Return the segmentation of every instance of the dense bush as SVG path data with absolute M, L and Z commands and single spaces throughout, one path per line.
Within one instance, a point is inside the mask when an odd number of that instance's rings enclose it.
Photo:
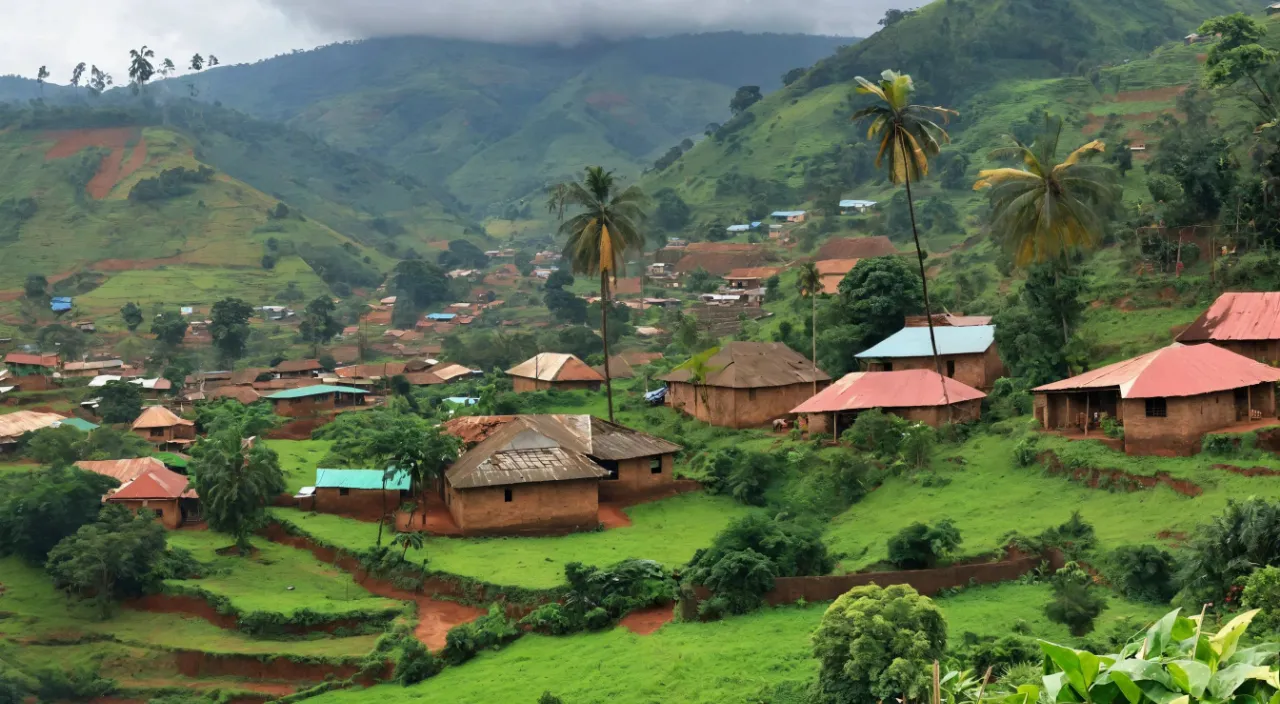
M 902 569 L 923 569 L 935 566 L 939 560 L 951 553 L 961 544 L 962 539 L 958 530 L 950 519 L 945 519 L 932 526 L 917 522 L 905 528 L 888 540 L 889 562 Z
M 561 604 L 553 602 L 538 607 L 519 621 L 519 625 L 536 632 L 548 635 L 565 635 L 580 630 L 580 627 Z
M 1247 578 L 1242 596 L 1242 605 L 1248 609 L 1261 609 L 1252 622 L 1256 629 L 1273 633 L 1280 632 L 1280 568 L 1268 566 L 1256 571 Z
M 1045 607 L 1046 616 L 1052 621 L 1066 625 L 1073 636 L 1085 636 L 1093 630 L 1096 617 L 1107 608 L 1107 602 L 1100 589 L 1095 586 L 1091 577 L 1074 563 L 1069 563 L 1056 573 L 1052 581 L 1053 598 Z
M 781 470 L 781 463 L 778 458 L 770 454 L 732 447 L 700 455 L 694 463 L 693 471 L 699 475 L 709 493 L 728 495 L 747 505 L 763 505 L 765 501 L 765 491 Z
M 1260 566 L 1280 565 L 1280 503 L 1261 498 L 1250 498 L 1243 501 L 1230 501 L 1222 513 L 1210 522 L 1197 528 L 1191 537 L 1179 574 L 1182 587 L 1178 600 L 1189 608 L 1199 609 L 1203 603 L 1221 603 L 1231 588 Z
M 786 482 L 782 500 L 784 510 L 793 515 L 804 516 L 819 520 L 837 515 L 862 498 L 876 484 L 880 470 L 863 455 L 844 448 L 827 449 L 820 453 L 807 446 L 802 446 L 787 453 L 785 461 L 793 478 Z
M 995 421 L 1005 420 L 1016 417 L 1029 415 L 1033 408 L 1033 398 L 1028 390 L 1028 386 L 1023 380 L 1007 377 L 1001 377 L 995 381 L 992 391 L 988 396 L 986 400 L 989 406 L 988 411 L 984 413 L 984 419 Z
M 1033 465 L 1038 461 L 1039 451 L 1038 438 L 1032 434 L 1019 440 L 1014 446 L 1014 460 L 1017 465 L 1021 467 L 1027 467 Z
M 963 642 L 956 650 L 955 654 L 958 660 L 965 663 L 978 672 L 984 672 L 989 667 L 999 671 L 1022 662 L 1040 660 L 1042 653 L 1035 639 L 1016 635 L 1008 635 L 997 638 L 993 636 L 980 637 L 972 633 L 965 633 Z
M 901 698 L 907 701 L 922 701 L 928 692 L 932 662 L 941 658 L 946 646 L 946 626 L 942 613 L 931 600 L 905 584 L 884 588 L 872 585 L 854 589 L 838 598 L 825 613 L 813 637 L 813 653 L 820 663 L 816 700 L 823 703 L 871 702 Z
M 1136 546 L 1122 546 L 1111 553 L 1109 560 L 1108 577 L 1121 593 L 1130 598 L 1162 604 L 1167 604 L 1177 592 L 1175 581 L 1177 566 L 1174 556 L 1164 550 L 1148 545 Z
M 82 526 L 73 534 L 60 541 L 48 554 L 46 567 L 56 586 L 78 593 L 82 598 L 93 598 L 101 615 L 104 619 L 110 612 L 113 601 L 126 597 L 139 596 L 156 581 L 155 567 L 165 552 L 165 530 L 153 516 L 141 511 L 135 516 L 119 505 L 107 505 L 101 512 L 99 522 Z
M 486 615 L 472 622 L 458 625 L 449 630 L 446 636 L 446 646 L 440 655 L 450 664 L 459 665 L 469 660 L 483 650 L 494 649 L 515 638 L 518 632 L 513 623 L 504 614 L 499 605 L 494 604 Z
M 178 197 L 192 192 L 188 184 L 201 184 L 211 182 L 216 172 L 207 166 L 201 165 L 197 169 L 189 170 L 181 166 L 164 170 L 156 177 L 141 179 L 132 187 L 128 196 L 129 200 L 140 202 L 154 201 Z
M 896 415 L 884 413 L 878 409 L 860 413 L 852 426 L 841 434 L 841 441 L 863 451 L 868 452 L 886 461 L 891 462 L 898 468 L 921 469 L 928 465 L 937 442 L 938 433 L 927 425 L 907 420 Z
M 73 468 L 49 468 L 33 472 L 11 473 L 0 476 L 0 556 L 15 554 L 33 564 L 43 563 L 49 551 L 65 537 L 73 534 L 82 526 L 95 521 L 102 506 L 101 497 L 120 483 L 113 478 Z
M 835 561 L 822 541 L 820 531 L 789 521 L 773 519 L 755 514 L 737 520 L 718 535 L 710 548 L 698 550 L 689 564 L 688 576 L 694 584 L 707 587 L 724 601 L 717 603 L 730 613 L 744 613 L 758 607 L 765 593 L 772 589 L 774 577 L 784 577 L 827 574 L 834 566 Z

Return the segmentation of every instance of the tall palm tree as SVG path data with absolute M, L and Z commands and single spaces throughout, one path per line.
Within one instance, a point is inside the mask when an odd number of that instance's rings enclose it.
M 560 211 L 562 222 L 560 231 L 568 237 L 563 254 L 575 274 L 599 275 L 601 296 L 601 331 L 605 356 L 604 372 L 610 422 L 614 421 L 607 319 L 610 308 L 609 284 L 624 267 L 626 252 L 643 249 L 644 240 L 641 227 L 646 217 L 647 196 L 635 185 L 620 190 L 611 172 L 597 166 L 587 168 L 583 180 L 559 184 L 551 189 L 552 203 L 562 203 L 565 210 L 578 210 L 577 214 L 563 221 L 564 210 Z
M 910 99 L 915 87 L 909 75 L 886 69 L 878 83 L 873 83 L 860 76 L 856 77 L 858 94 L 876 97 L 878 103 L 857 111 L 852 117 L 853 121 L 870 120 L 868 139 L 878 138 L 880 143 L 875 163 L 877 168 L 885 168 L 891 183 L 905 185 L 914 242 L 916 247 L 926 317 L 935 369 L 939 376 L 944 376 L 936 341 L 924 262 L 924 251 L 921 246 L 915 215 L 911 184 L 929 174 L 929 158 L 939 155 L 941 143 L 950 143 L 949 134 L 934 120 L 940 118 L 945 122 L 958 112 L 946 108 L 911 104 Z M 942 384 L 943 397 L 950 417 L 951 411 L 946 385 L 944 380 Z
M 144 45 L 139 49 L 130 50 L 131 61 L 128 74 L 132 80 L 135 94 L 144 89 L 146 84 L 155 73 L 155 68 L 150 59 L 155 57 L 154 51 Z
M 815 262 L 809 262 L 800 267 L 797 285 L 801 296 L 809 298 L 811 305 L 811 322 L 812 360 L 814 373 L 813 386 L 813 395 L 817 394 L 816 330 L 816 298 L 823 290 L 822 279 Z

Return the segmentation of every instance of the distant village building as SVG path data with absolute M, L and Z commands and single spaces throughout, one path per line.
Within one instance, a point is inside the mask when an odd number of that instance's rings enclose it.
M 1245 293 L 1224 293 L 1184 331 L 1175 340 L 1185 344 L 1210 343 L 1252 359 L 1274 365 L 1280 364 L 1280 292 L 1249 292 Z
M 900 254 L 887 236 L 869 236 L 853 238 L 832 238 L 823 243 L 814 257 L 815 261 L 828 260 L 838 260 L 863 259 Z
M 300 509 L 348 516 L 371 520 L 379 520 L 387 513 L 395 513 L 411 490 L 408 472 L 368 469 L 317 469 L 314 487 L 304 488 L 298 497 Z
M 256 402 L 262 398 L 261 394 L 250 386 L 223 386 L 206 392 L 206 398 L 211 400 L 225 398 L 233 399 L 244 405 L 249 405 Z
M 635 372 L 631 365 L 622 357 L 616 355 L 610 357 L 608 365 L 609 375 L 611 379 L 630 379 L 635 377 Z M 603 377 L 605 370 L 605 364 L 592 366 L 592 369 Z
M 1268 16 L 1280 14 L 1280 3 L 1275 3 L 1270 5 L 1266 8 L 1266 12 Z
M 92 377 L 113 371 L 119 373 L 125 366 L 123 360 L 115 359 L 106 360 L 75 362 L 69 362 L 63 365 L 62 372 L 63 377 Z
M 801 223 L 805 221 L 806 217 L 806 211 L 800 210 L 792 211 L 774 211 L 769 215 L 775 222 L 784 223 Z
M 567 391 L 578 390 L 598 391 L 604 380 L 603 376 L 594 370 L 572 354 L 543 352 L 506 371 L 513 381 L 513 390 L 518 393 L 547 390 Z
M 152 406 L 144 409 L 131 426 L 133 432 L 163 450 L 181 450 L 195 442 L 195 422 L 179 417 L 163 406 Z
M 1124 425 L 1124 452 L 1135 455 L 1190 455 L 1198 452 L 1204 435 L 1230 426 L 1276 417 L 1275 382 L 1280 381 L 1280 370 L 1211 344 L 1186 345 L 1175 343 L 1167 347 L 1034 389 L 1034 415 L 1044 429 L 1086 433 L 1100 430 L 1102 418 L 1110 417 Z
M 4 359 L 4 363 L 10 373 L 10 378 L 5 382 L 16 386 L 22 391 L 31 391 L 48 390 L 54 388 L 53 375 L 60 369 L 61 361 L 58 355 L 40 354 L 31 354 L 16 352 L 9 352 Z
M 877 205 L 876 201 L 853 199 L 840 200 L 838 204 L 841 214 L 845 214 L 864 213 L 872 209 Z
M 983 391 L 990 391 L 997 379 L 1005 373 L 994 339 L 995 326 L 980 325 L 967 327 L 934 327 L 934 336 L 944 375 Z M 936 369 L 928 327 L 906 327 L 893 335 L 855 357 L 867 365 L 868 371 L 897 371 L 905 369 Z
M 135 514 L 150 512 L 168 529 L 176 529 L 185 524 L 201 522 L 202 518 L 198 496 L 194 490 L 189 488 L 189 478 L 163 466 L 151 468 L 107 495 L 103 500 L 107 503 L 121 505 Z
M 316 359 L 305 359 L 301 360 L 285 360 L 270 369 L 277 377 L 282 379 L 315 377 L 324 370 L 322 366 Z
M 815 262 L 823 288 L 823 294 L 834 295 L 839 293 L 839 285 L 847 275 L 857 264 L 860 259 L 830 259 Z
M 915 369 L 889 372 L 853 372 L 843 377 L 795 408 L 792 412 L 806 417 L 809 433 L 825 433 L 837 436 L 851 426 L 860 412 L 875 409 L 937 428 L 947 422 L 964 422 L 978 420 L 981 415 L 981 400 L 987 395 L 954 379 L 943 377 L 931 370 Z
M 781 343 L 743 342 L 733 341 L 718 349 L 697 369 L 686 363 L 659 379 L 668 383 L 665 404 L 705 422 L 728 428 L 748 428 L 766 425 L 773 420 L 789 415 L 794 408 L 813 395 L 814 381 L 820 391 L 830 383 L 830 378 L 810 361 Z
M 32 432 L 49 427 L 64 420 L 64 416 L 53 413 L 48 413 L 32 411 L 17 411 L 12 413 L 0 414 L 0 453 L 14 450 L 19 440 L 25 433 Z
M 469 368 L 464 365 L 453 362 L 440 362 L 425 370 L 448 383 L 470 376 L 478 376 L 483 374 L 482 371 Z
M 755 289 L 762 288 L 768 279 L 782 272 L 782 267 L 749 267 L 733 269 L 725 275 L 726 287 L 732 289 Z
M 320 384 L 284 390 L 265 396 L 271 404 L 276 415 L 293 418 L 311 416 L 327 413 L 346 408 L 359 407 L 365 404 L 368 391 L 352 387 Z

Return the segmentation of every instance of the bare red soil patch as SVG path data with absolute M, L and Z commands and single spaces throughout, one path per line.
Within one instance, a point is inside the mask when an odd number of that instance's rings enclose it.
M 46 152 L 45 159 L 50 160 L 70 157 L 85 149 L 92 147 L 99 147 L 122 150 L 130 140 L 137 138 L 140 131 L 136 128 L 125 127 L 123 128 L 112 128 L 54 131 L 47 133 L 47 136 L 56 140 L 54 145 Z
M 1046 451 L 1040 455 L 1040 460 L 1050 474 L 1067 474 L 1072 479 L 1093 488 L 1112 488 L 1123 491 L 1135 491 L 1154 488 L 1163 485 L 1184 496 L 1195 497 L 1203 493 L 1202 487 L 1188 480 L 1174 478 L 1167 473 L 1159 472 L 1154 475 L 1136 475 L 1116 469 L 1082 468 L 1066 468 L 1054 452 Z
M 598 520 L 607 529 L 627 527 L 631 526 L 632 522 L 619 505 L 614 504 L 600 503 L 598 510 Z
M 145 140 L 139 140 L 128 161 L 123 163 L 124 153 L 124 148 L 115 149 L 103 160 L 98 171 L 87 185 L 86 190 L 92 198 L 100 200 L 107 197 L 117 184 L 139 169 L 146 161 L 146 147 Z
M 624 107 L 630 105 L 630 101 L 627 96 L 619 93 L 603 92 L 599 92 L 588 95 L 585 99 L 588 104 L 597 109 L 608 110 L 617 107 Z
M 360 663 L 354 661 L 341 663 L 310 661 L 297 661 L 281 656 L 263 658 L 251 655 L 206 653 L 201 651 L 176 651 L 174 655 L 174 663 L 179 673 L 186 677 L 197 678 L 225 677 L 240 678 L 257 681 L 243 684 L 244 688 L 259 691 L 257 685 L 278 686 L 264 681 L 273 681 L 289 683 L 325 681 L 331 675 L 337 679 L 346 679 L 357 675 L 361 669 Z M 370 685 L 377 681 L 378 677 L 358 677 L 361 684 Z M 291 694 L 296 688 L 296 684 L 277 685 L 287 687 L 287 691 L 271 693 Z M 389 672 L 375 673 L 384 679 Z M 389 662 L 387 670 L 391 669 Z
M 649 635 L 655 632 L 662 626 L 674 619 L 674 614 L 672 606 L 668 604 L 630 612 L 620 620 L 619 625 L 639 635 Z
M 1247 477 L 1264 476 L 1280 476 L 1280 470 L 1276 470 L 1269 468 L 1258 466 L 1247 468 L 1232 465 L 1222 464 L 1215 464 L 1212 468 L 1227 471 Z

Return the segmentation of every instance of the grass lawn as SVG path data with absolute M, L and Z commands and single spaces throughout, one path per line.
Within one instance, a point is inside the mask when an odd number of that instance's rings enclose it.
M 89 603 L 69 600 L 54 587 L 46 574 L 14 557 L 0 558 L 0 567 L 5 591 L 0 598 L 0 610 L 15 615 L 1 622 L 0 633 L 42 640 L 73 640 L 80 634 L 104 634 L 129 645 L 192 649 L 215 653 L 284 654 L 323 657 L 358 657 L 370 651 L 377 636 L 370 635 L 341 638 L 322 636 L 291 640 L 256 640 L 238 631 L 221 629 L 201 619 L 116 608 L 108 620 L 100 620 L 96 609 Z
M 433 569 L 505 586 L 548 589 L 563 584 L 563 565 L 574 561 L 604 566 L 629 558 L 653 559 L 673 567 L 687 562 L 697 549 L 706 547 L 728 523 L 752 510 L 729 499 L 699 494 L 687 494 L 626 509 L 633 526 L 557 537 L 471 538 L 430 538 L 422 551 L 411 551 L 410 559 L 428 558 Z M 359 551 L 374 546 L 377 525 L 326 514 L 308 514 L 295 509 L 271 508 L 272 515 L 291 522 L 323 541 Z
M 1078 640 L 1072 637 L 1064 625 L 1050 622 L 1044 614 L 1044 606 L 1053 596 L 1049 584 L 1025 584 L 1007 582 L 1000 584 L 966 588 L 957 594 L 935 600 L 946 616 L 949 643 L 959 643 L 965 633 L 970 632 L 982 636 L 1002 636 L 1010 634 L 1012 625 L 1020 621 L 1025 622 L 1029 628 L 1026 635 L 1060 643 L 1072 643 Z M 1127 621 L 1135 633 L 1146 627 L 1169 611 L 1171 607 L 1146 604 L 1127 600 L 1112 593 L 1108 595 L 1108 607 L 1095 621 L 1095 632 L 1106 633 L 1118 622 Z
M 943 449 L 933 464 L 937 475 L 951 481 L 944 486 L 926 487 L 908 477 L 894 477 L 831 522 L 826 534 L 828 544 L 843 556 L 841 568 L 856 571 L 887 558 L 886 540 L 913 522 L 931 523 L 947 518 L 954 520 L 963 537 L 962 555 L 976 555 L 999 549 L 1004 536 L 1014 530 L 1030 536 L 1068 519 L 1074 509 L 1093 525 L 1104 547 L 1112 548 L 1124 544 L 1169 542 L 1159 536 L 1162 532 L 1188 532 L 1222 510 L 1228 499 L 1251 496 L 1280 497 L 1280 477 L 1244 477 L 1211 468 L 1214 459 L 1202 457 L 1182 459 L 1131 458 L 1093 443 L 1073 443 L 1069 451 L 1085 453 L 1099 466 L 1149 474 L 1157 468 L 1196 482 L 1205 492 L 1191 499 L 1162 486 L 1129 494 L 1092 488 L 1057 477 L 1047 476 L 1040 467 L 1016 467 L 1012 459 L 1013 439 L 985 434 L 957 448 Z M 1056 446 L 1052 440 L 1042 440 L 1042 446 Z M 964 459 L 962 465 L 950 458 Z
M 306 440 L 301 441 L 285 440 L 266 440 L 267 445 L 279 455 L 280 465 L 285 477 L 287 489 L 290 493 L 295 493 L 304 486 L 313 486 L 316 478 L 315 470 L 321 466 L 320 462 L 328 452 L 332 443 L 328 441 Z
M 209 531 L 176 531 L 169 534 L 170 545 L 186 549 L 209 568 L 203 578 L 192 580 L 168 580 L 169 585 L 198 587 L 226 597 L 239 609 L 246 612 L 259 611 L 289 615 L 303 609 L 324 614 L 340 614 L 364 611 L 380 611 L 406 608 L 401 602 L 375 597 L 354 582 L 347 573 L 318 561 L 308 552 L 258 539 L 252 541 L 258 551 L 253 557 L 221 556 L 215 552 L 234 543 L 229 536 Z
M 15 472 L 32 471 L 40 468 L 41 465 L 25 463 L 0 463 L 0 474 L 11 472 Z

